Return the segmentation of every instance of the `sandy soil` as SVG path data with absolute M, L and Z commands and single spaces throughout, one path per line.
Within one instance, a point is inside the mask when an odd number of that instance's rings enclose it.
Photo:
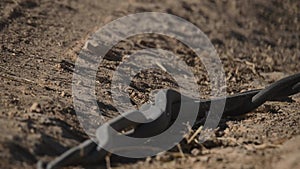
M 133 13 L 149 11 L 167 12 L 184 18 L 199 27 L 209 38 L 215 46 L 224 65 L 229 94 L 251 89 L 260 88 L 283 77 L 300 71 L 300 34 L 299 13 L 300 3 L 296 0 L 282 1 L 278 0 L 270 1 L 255 0 L 251 1 L 183 1 L 135 0 L 125 1 L 91 0 L 79 1 L 61 0 L 57 1 L 43 0 L 1 0 L 0 5 L 0 33 L 1 37 L 0 70 L 0 126 L 2 130 L 0 137 L 0 168 L 35 168 L 37 160 L 49 160 L 88 138 L 79 124 L 73 108 L 71 87 L 72 71 L 77 55 L 86 39 L 90 35 L 98 28 L 112 20 Z M 181 143 L 185 156 L 178 156 L 178 151 L 165 153 L 165 154 L 131 163 L 124 161 L 112 160 L 112 168 L 226 168 L 300 168 L 300 113 L 300 95 L 295 95 L 292 102 L 268 102 L 255 111 L 242 117 L 228 117 L 221 120 L 220 127 L 206 143 L 200 145 L 195 142 L 189 144 Z M 151 47 L 169 50 L 179 55 L 193 70 L 204 95 L 209 92 L 205 68 L 189 49 L 177 41 L 166 37 L 150 35 L 131 37 L 129 41 L 120 43 L 109 52 L 98 71 L 96 92 L 101 108 L 105 113 L 107 120 L 112 118 L 118 114 L 112 103 L 110 89 L 112 74 L 124 56 L 135 50 Z M 157 70 L 149 70 L 142 73 L 133 80 L 128 91 L 134 104 L 140 105 L 148 100 L 150 91 L 160 88 L 176 87 L 174 80 Z

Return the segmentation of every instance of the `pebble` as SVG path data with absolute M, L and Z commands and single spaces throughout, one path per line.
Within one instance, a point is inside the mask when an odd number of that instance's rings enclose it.
M 30 108 L 30 111 L 33 112 L 35 112 L 40 113 L 41 111 L 41 105 L 40 104 L 35 102 L 35 104 L 34 102 Z
M 192 156 L 193 155 L 196 156 L 200 154 L 201 152 L 199 149 L 195 148 L 191 151 Z

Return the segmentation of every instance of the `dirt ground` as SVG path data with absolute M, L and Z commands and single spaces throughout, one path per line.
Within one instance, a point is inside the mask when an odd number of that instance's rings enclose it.
M 1 129 L 0 142 L 0 168 L 35 168 L 37 160 L 50 160 L 88 138 L 78 122 L 72 103 L 72 70 L 78 54 L 86 38 L 98 28 L 112 20 L 132 13 L 151 11 L 164 12 L 180 16 L 198 26 L 209 38 L 214 45 L 224 65 L 229 94 L 251 89 L 261 88 L 274 81 L 300 71 L 300 35 L 299 12 L 300 4 L 298 0 L 283 1 L 279 0 L 265 1 L 257 0 L 239 1 L 233 0 L 213 1 L 181 0 L 177 1 L 141 0 L 115 1 L 101 0 L 55 0 L 0 0 L 0 33 L 1 37 L 0 70 L 0 125 Z M 179 155 L 177 150 L 154 157 L 131 163 L 112 160 L 112 168 L 150 168 L 237 168 L 241 169 L 264 168 L 300 168 L 300 95 L 295 95 L 292 102 L 268 102 L 253 112 L 241 117 L 226 117 L 220 122 L 220 127 L 210 139 L 203 144 L 192 143 L 183 147 L 184 157 Z M 105 112 L 107 120 L 117 115 L 117 111 L 113 107 L 110 90 L 110 82 L 113 72 L 122 60 L 123 56 L 135 50 L 151 47 L 169 50 L 179 55 L 192 69 L 204 94 L 209 94 L 209 89 L 205 69 L 199 60 L 194 57 L 194 53 L 177 41 L 169 38 L 148 35 L 132 37 L 129 41 L 135 44 L 131 46 L 126 42 L 120 43 L 109 52 L 98 71 L 96 91 L 101 110 Z M 148 70 L 135 77 L 128 90 L 134 105 L 140 105 L 148 100 L 150 91 L 159 88 L 176 87 L 174 81 L 157 70 Z M 105 168 L 105 164 L 100 166 Z

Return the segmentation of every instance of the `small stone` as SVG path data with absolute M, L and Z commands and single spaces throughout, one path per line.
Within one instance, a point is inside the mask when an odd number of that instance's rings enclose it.
M 152 158 L 151 157 L 147 157 L 145 160 L 146 163 L 151 163 L 152 162 Z
M 34 129 L 30 129 L 31 134 L 32 133 L 35 133 L 35 130 Z
M 158 154 L 155 159 L 158 161 L 164 162 L 168 162 L 172 160 L 171 156 L 164 152 L 159 154 Z
M 30 111 L 33 112 L 35 112 L 40 113 L 41 111 L 41 105 L 40 104 L 35 102 L 35 104 L 34 102 L 30 108 Z
M 200 154 L 200 150 L 196 148 L 194 148 L 191 152 L 192 155 L 197 156 Z

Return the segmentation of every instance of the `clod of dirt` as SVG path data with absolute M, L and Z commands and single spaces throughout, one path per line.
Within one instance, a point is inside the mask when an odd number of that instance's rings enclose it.
M 35 102 L 35 104 L 34 102 L 30 108 L 30 112 L 35 112 L 40 113 L 42 111 L 41 106 L 40 104 Z

